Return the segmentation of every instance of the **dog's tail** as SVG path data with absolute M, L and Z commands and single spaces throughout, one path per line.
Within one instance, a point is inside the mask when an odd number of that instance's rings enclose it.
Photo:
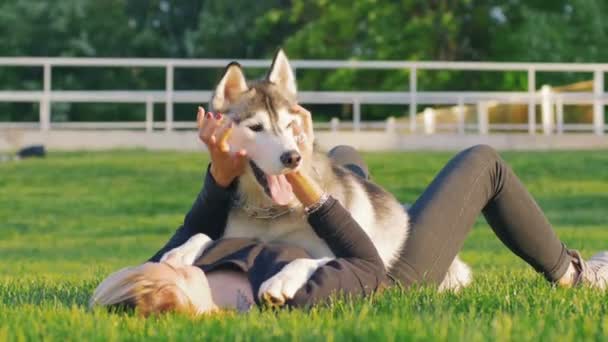
M 457 255 L 453 262 L 450 266 L 443 280 L 439 286 L 439 291 L 452 291 L 457 292 L 461 289 L 470 284 L 472 280 L 472 272 L 469 266 L 465 264 Z

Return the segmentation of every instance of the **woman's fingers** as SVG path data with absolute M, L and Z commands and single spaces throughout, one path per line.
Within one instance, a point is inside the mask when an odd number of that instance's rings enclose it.
M 291 109 L 292 112 L 300 117 L 302 121 L 302 128 L 305 135 L 312 139 L 313 137 L 313 132 L 312 117 L 310 112 L 303 107 L 299 105 L 295 104 Z
M 211 164 L 210 171 L 216 182 L 224 187 L 228 186 L 238 177 L 243 173 L 248 161 L 248 156 L 246 150 L 241 150 L 233 154 L 230 151 L 228 140 L 232 132 L 232 121 L 228 118 L 224 118 L 221 113 L 214 114 L 209 112 L 205 112 L 204 108 L 198 106 L 197 117 L 197 125 L 199 129 L 199 137 L 206 145 L 211 157 Z
M 246 150 L 242 149 L 235 153 L 234 158 L 233 156 L 235 163 L 235 168 L 240 170 L 244 169 L 244 168 L 248 161 L 248 156 Z
M 212 113 L 208 112 L 205 115 L 204 122 L 203 122 L 200 135 L 202 140 L 209 146 L 213 145 L 217 142 L 217 138 L 215 135 L 217 129 L 220 125 L 222 120 L 222 116 L 214 116 Z
M 204 108 L 200 106 L 199 105 L 197 112 L 197 126 L 199 131 L 202 125 L 205 112 Z
M 208 138 L 205 134 L 209 126 L 209 120 L 210 114 L 209 112 L 205 112 L 202 108 L 203 107 L 198 107 L 200 108 L 197 115 L 199 134 L 199 138 L 205 143 L 207 143 Z
M 293 125 L 293 129 L 294 137 L 296 142 L 302 151 L 307 152 L 311 152 L 313 148 L 314 134 L 312 130 L 313 129 L 311 115 L 309 111 L 302 107 L 298 105 L 294 105 L 291 109 L 293 113 L 301 118 L 301 123 Z
M 230 148 L 229 144 L 227 142 L 229 138 L 232 131 L 232 123 L 229 119 L 223 121 L 225 122 L 216 130 L 215 135 L 217 137 L 218 141 L 217 145 L 219 150 L 224 153 L 229 152 Z
M 199 140 L 200 138 L 202 141 L 203 136 L 202 135 L 202 131 L 205 120 L 205 111 L 203 107 L 199 106 L 198 108 L 197 115 L 197 124 L 199 136 Z
M 247 151 L 244 149 L 240 149 L 242 150 L 239 150 L 236 154 L 238 157 L 243 159 L 246 160 L 247 156 Z
M 302 128 L 299 124 L 295 124 L 293 127 L 293 132 L 296 143 L 301 147 L 301 146 L 305 145 L 306 141 L 306 137 Z
M 293 131 L 294 135 L 298 135 L 302 133 L 303 133 L 302 126 L 301 128 L 300 124 L 296 123 L 291 127 L 293 127 Z
M 197 114 L 197 123 L 199 131 L 199 139 L 209 146 L 211 142 L 210 140 L 213 126 L 213 115 L 209 112 L 205 112 L 204 108 L 199 106 Z

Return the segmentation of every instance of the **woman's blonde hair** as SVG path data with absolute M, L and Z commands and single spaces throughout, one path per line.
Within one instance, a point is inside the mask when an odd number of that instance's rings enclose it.
M 124 268 L 112 274 L 98 286 L 90 300 L 90 307 L 101 306 L 106 307 L 111 310 L 132 309 L 144 316 L 169 312 L 179 312 L 194 315 L 197 310 L 179 281 L 163 278 L 153 278 L 146 270 L 146 264 L 138 266 Z

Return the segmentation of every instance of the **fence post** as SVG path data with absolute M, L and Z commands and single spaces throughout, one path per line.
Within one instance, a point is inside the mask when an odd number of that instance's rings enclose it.
M 488 111 L 487 104 L 484 102 L 478 102 L 477 104 L 478 120 L 478 126 L 479 134 L 483 135 L 487 135 L 489 132 L 489 128 Z
M 535 99 L 536 93 L 536 89 L 535 68 L 528 68 L 528 97 L 529 95 L 528 103 L 528 130 L 529 134 L 534 135 L 536 131 L 536 107 L 535 109 L 536 103 Z
M 424 126 L 425 134 L 434 134 L 435 132 L 435 112 L 433 108 L 427 107 L 429 108 L 425 108 L 423 115 L 424 119 Z
M 458 104 L 456 108 L 457 120 L 458 130 L 458 134 L 463 135 L 465 134 L 465 114 L 464 99 L 461 97 L 459 97 L 458 102 Z
M 173 101 L 174 79 L 174 67 L 173 63 L 169 62 L 166 66 L 166 78 L 165 101 L 165 129 L 167 132 L 172 131 L 173 127 Z
M 593 110 L 593 114 L 594 122 L 593 120 L 594 132 L 597 135 L 604 135 L 604 104 L 602 99 L 604 92 L 604 70 L 595 70 L 594 73 L 594 78 L 593 89 L 594 97 Z
M 359 100 L 355 99 L 353 102 L 353 130 L 357 132 L 360 131 L 361 127 L 361 108 Z
M 541 109 L 542 123 L 543 131 L 544 135 L 550 135 L 553 133 L 554 125 L 554 118 L 551 88 L 549 85 L 543 85 L 541 88 Z
M 388 133 L 392 134 L 396 132 L 396 121 L 394 117 L 391 116 L 386 119 L 386 121 L 385 132 Z
M 557 129 L 557 134 L 563 134 L 564 130 L 564 126 L 563 107 L 563 101 L 562 97 L 558 95 L 555 100 L 556 111 Z
M 153 100 L 151 96 L 146 97 L 146 116 L 145 129 L 148 133 L 152 132 L 154 128 L 153 126 L 154 122 L 154 118 L 153 111 L 154 104 Z
M 412 134 L 416 132 L 417 126 L 416 128 L 417 102 L 417 70 L 414 66 L 410 69 L 409 86 L 410 102 L 409 106 L 410 124 L 410 131 Z
M 50 63 L 45 63 L 43 66 L 43 93 L 42 98 L 40 104 L 39 113 L 40 127 L 41 131 L 45 132 L 50 130 L 51 116 L 51 99 L 52 76 L 52 72 Z
M 333 132 L 337 132 L 339 129 L 339 125 L 340 121 L 337 117 L 333 117 L 330 121 L 330 130 Z

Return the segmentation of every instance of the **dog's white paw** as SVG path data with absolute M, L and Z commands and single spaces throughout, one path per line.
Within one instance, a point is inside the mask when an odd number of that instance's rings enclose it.
M 182 245 L 175 248 L 166 253 L 161 257 L 160 261 L 168 263 L 176 266 L 183 265 L 193 265 L 196 260 L 200 257 L 208 246 L 213 242 L 207 235 L 200 233 L 194 235 Z
M 321 266 L 332 260 L 329 258 L 321 259 L 297 259 L 289 263 L 277 274 L 263 282 L 258 292 L 258 298 L 264 303 L 270 306 L 283 306 L 288 300 L 293 299 L 296 293 L 308 280 L 311 275 Z
M 446 275 L 440 285 L 438 289 L 440 292 L 447 291 L 457 292 L 470 284 L 472 280 L 472 272 L 469 266 L 465 263 L 457 256 L 456 256 L 453 262 L 450 266 Z

